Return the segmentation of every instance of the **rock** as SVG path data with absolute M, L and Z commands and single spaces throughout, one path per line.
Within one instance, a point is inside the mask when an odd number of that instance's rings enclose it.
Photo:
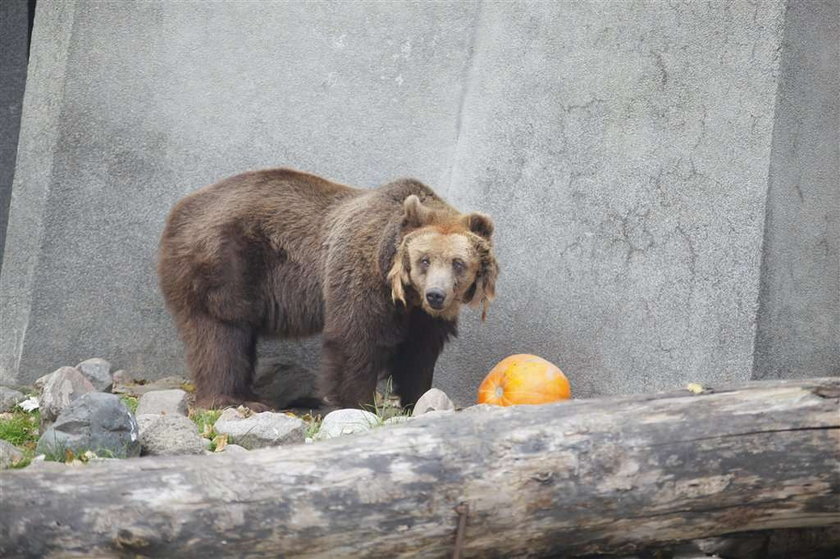
M 60 414 L 53 425 L 46 430 L 39 440 L 36 449 L 39 454 L 46 454 L 60 459 L 66 450 L 72 450 L 74 454 L 78 455 L 90 450 L 102 457 L 116 457 L 121 458 L 138 456 L 140 452 L 139 427 L 134 417 L 118 396 L 99 392 L 90 392 L 71 402 Z
M 0 413 L 10 412 L 14 410 L 15 406 L 20 402 L 26 399 L 26 396 L 22 393 L 16 390 L 0 386 Z
M 418 400 L 414 407 L 413 416 L 418 416 L 431 411 L 454 410 L 455 406 L 449 397 L 442 391 L 436 388 L 432 388 L 423 394 Z
M 242 408 L 225 408 L 222 412 L 216 422 L 217 424 L 219 421 L 226 422 L 235 421 L 245 419 L 247 416 L 243 413 Z
M 39 393 L 43 392 L 43 390 L 47 382 L 57 371 L 53 372 L 40 377 L 34 381 L 33 385 L 37 392 Z M 34 464 L 34 459 L 33 462 Z
M 303 420 L 282 413 L 268 412 L 259 413 L 246 417 L 236 409 L 230 408 L 223 412 L 214 425 L 215 432 L 228 435 L 230 441 L 247 449 L 251 449 L 303 442 L 305 437 L 306 424 Z
M 438 418 L 452 415 L 456 413 L 455 410 L 433 410 L 425 413 L 420 416 L 415 416 L 411 419 L 421 419 Z
M 116 393 L 139 397 L 148 392 L 172 389 L 182 389 L 189 382 L 183 377 L 171 376 L 148 382 L 140 380 L 133 380 L 129 378 L 131 382 L 125 383 L 115 381 L 111 391 Z
M 178 389 L 171 389 L 167 390 L 159 390 L 147 392 L 140 397 L 135 415 L 152 414 L 163 414 L 187 416 L 188 412 L 187 399 L 188 395 L 184 390 Z
M 222 452 L 225 453 L 236 454 L 247 453 L 248 449 L 236 444 L 227 444 Z
M 316 440 L 323 440 L 361 432 L 369 431 L 380 423 L 379 417 L 365 410 L 353 409 L 340 409 L 327 414 L 324 418 L 320 428 L 313 438 Z
M 402 424 L 411 421 L 412 417 L 404 415 L 397 415 L 387 419 L 382 423 L 385 425 L 389 425 Z
M 75 368 L 79 370 L 93 385 L 99 391 L 107 391 L 111 389 L 113 382 L 111 374 L 111 364 L 106 360 L 99 358 L 91 358 L 79 363 Z
M 41 418 L 44 425 L 50 425 L 68 405 L 88 393 L 97 391 L 92 383 L 78 370 L 72 367 L 62 367 L 46 377 L 41 377 L 44 381 L 40 401 Z
M 180 415 L 143 414 L 136 417 L 139 427 L 141 450 L 141 454 L 146 455 L 168 456 L 175 455 L 202 454 L 205 449 L 205 445 L 198 432 L 197 426 L 187 417 Z
M 121 384 L 132 384 L 136 382 L 134 380 L 127 371 L 121 369 L 116 371 L 112 375 L 112 380 L 114 385 Z
M 4 440 L 0 440 L 0 470 L 9 468 L 14 466 L 24 458 L 23 453 L 10 443 Z
M 315 372 L 292 362 L 288 362 L 276 357 L 267 357 L 259 360 L 253 383 L 253 391 L 262 398 L 270 402 L 278 409 L 288 408 L 297 403 L 312 400 L 317 400 L 316 377 Z

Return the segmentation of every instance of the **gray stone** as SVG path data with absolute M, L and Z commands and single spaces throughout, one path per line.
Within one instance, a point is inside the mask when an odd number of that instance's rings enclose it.
M 106 360 L 99 358 L 92 358 L 81 362 L 76 367 L 93 385 L 99 391 L 108 391 L 111 387 L 113 382 L 111 374 L 111 364 Z
M 485 210 L 495 218 L 497 251 L 502 267 L 497 300 L 484 324 L 473 311 L 460 320 L 460 336 L 441 357 L 435 381 L 457 404 L 473 403 L 477 385 L 492 365 L 508 354 L 529 351 L 556 363 L 569 377 L 576 397 L 678 388 L 691 381 L 715 386 L 760 375 L 836 373 L 840 357 L 837 340 L 837 208 L 835 112 L 837 59 L 835 2 L 810 2 L 791 7 L 783 0 L 754 3 L 498 2 L 407 3 L 388 11 L 371 4 L 237 3 L 97 3 L 71 0 L 38 3 L 11 211 L 0 288 L 0 383 L 25 384 L 49 367 L 99 353 L 150 379 L 183 372 L 183 352 L 159 294 L 152 264 L 165 215 L 182 195 L 230 174 L 271 165 L 289 165 L 367 188 L 399 176 L 417 176 L 463 210 Z M 318 339 L 259 347 L 315 370 Z M 89 281 L 91 268 L 78 262 L 97 262 L 96 282 Z
M 40 399 L 41 420 L 47 424 L 55 420 L 68 405 L 88 393 L 95 392 L 95 388 L 87 378 L 79 371 L 72 367 L 63 367 L 38 380 L 43 380 L 43 388 Z
M 146 392 L 139 399 L 136 415 L 147 414 L 160 414 L 179 415 L 186 416 L 188 412 L 187 400 L 188 396 L 186 392 L 180 389 L 171 389 L 167 390 L 162 390 Z
M 245 417 L 242 413 L 233 408 L 229 408 L 223 412 L 214 425 L 215 432 L 229 436 L 229 440 L 247 449 L 251 449 L 288 444 L 303 443 L 305 436 L 306 424 L 303 420 L 282 413 L 264 412 Z
M 260 360 L 252 387 L 256 393 L 279 409 L 287 408 L 291 404 L 304 399 L 314 399 L 318 396 L 315 384 L 315 371 L 310 370 L 283 358 L 273 357 Z
M 114 385 L 121 384 L 131 384 L 135 383 L 134 379 L 131 376 L 127 371 L 122 369 L 115 371 L 112 375 L 112 380 Z
M 36 449 L 38 453 L 59 457 L 67 450 L 71 450 L 77 455 L 90 450 L 100 456 L 122 458 L 140 455 L 139 427 L 134 417 L 117 395 L 95 392 L 83 395 L 68 405 L 62 412 L 51 427 L 46 430 L 39 440 Z
M 9 468 L 14 466 L 23 459 L 23 453 L 12 444 L 4 440 L 0 440 L 0 470 Z
M 141 453 L 145 455 L 191 455 L 202 454 L 205 449 L 204 440 L 199 434 L 196 425 L 189 419 L 181 415 L 137 414 L 141 447 Z
M 327 414 L 324 418 L 319 430 L 313 437 L 314 440 L 325 440 L 342 436 L 370 431 L 380 423 L 380 419 L 374 414 L 364 410 L 354 409 L 340 409 Z
M 116 393 L 139 397 L 149 392 L 175 389 L 182 390 L 184 385 L 188 382 L 186 378 L 179 376 L 169 376 L 151 381 L 129 379 L 129 383 L 115 383 L 112 389 L 112 393 Z
M 227 444 L 224 448 L 222 452 L 225 453 L 236 454 L 247 453 L 248 449 L 236 444 Z
M 441 389 L 433 388 L 423 394 L 418 400 L 414 407 L 412 414 L 414 416 L 419 416 L 431 411 L 454 410 L 455 406 L 446 394 Z
M 18 403 L 26 399 L 26 396 L 22 393 L 16 390 L 0 386 L 0 413 L 9 412 L 13 410 Z

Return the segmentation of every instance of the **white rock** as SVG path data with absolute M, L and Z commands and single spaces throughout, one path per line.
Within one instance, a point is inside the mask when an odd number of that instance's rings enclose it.
M 178 389 L 171 389 L 147 392 L 140 397 L 136 414 L 163 414 L 187 416 L 188 412 L 187 399 L 188 395 L 184 390 Z
M 325 416 L 318 432 L 313 438 L 316 440 L 324 440 L 357 433 L 369 431 L 380 423 L 379 418 L 372 413 L 364 410 L 354 409 L 340 409 L 330 413 Z
M 217 433 L 228 435 L 230 441 L 247 449 L 251 449 L 304 442 L 305 436 L 306 424 L 303 420 L 282 413 L 264 412 L 245 417 L 237 410 L 230 408 L 225 410 L 216 422 L 214 428 Z
M 418 416 L 433 411 L 454 410 L 455 406 L 449 397 L 442 391 L 436 388 L 432 388 L 423 394 L 418 400 L 414 407 L 413 416 Z
M 111 364 L 106 360 L 99 358 L 91 358 L 79 363 L 75 368 L 81 372 L 93 385 L 97 391 L 108 391 L 111 387 L 113 383 L 111 372 Z

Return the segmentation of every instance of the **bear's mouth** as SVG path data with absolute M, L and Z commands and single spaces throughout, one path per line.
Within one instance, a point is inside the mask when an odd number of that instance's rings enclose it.
M 429 315 L 435 318 L 441 318 L 447 320 L 452 320 L 458 317 L 458 316 L 462 302 L 458 298 L 454 298 L 451 302 L 447 304 L 440 309 L 435 309 L 430 305 L 424 301 L 421 308 Z

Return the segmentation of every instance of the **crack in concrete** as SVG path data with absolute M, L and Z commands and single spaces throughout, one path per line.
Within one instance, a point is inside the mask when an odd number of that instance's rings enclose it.
M 651 55 L 653 56 L 656 66 L 660 73 L 660 84 L 663 89 L 668 85 L 669 79 L 669 75 L 662 56 L 662 52 L 651 51 Z

